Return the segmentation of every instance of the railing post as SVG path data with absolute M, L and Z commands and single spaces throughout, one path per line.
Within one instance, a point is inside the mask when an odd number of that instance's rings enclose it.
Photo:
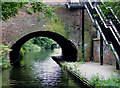
M 93 61 L 94 60 L 94 56 L 93 51 L 94 53 L 93 48 L 93 38 L 91 38 L 91 54 L 90 61 Z
M 84 62 L 84 8 L 82 8 L 82 59 Z
M 101 34 L 100 35 L 100 65 L 103 65 L 103 38 Z
M 118 62 L 116 60 L 116 70 L 120 70 Z

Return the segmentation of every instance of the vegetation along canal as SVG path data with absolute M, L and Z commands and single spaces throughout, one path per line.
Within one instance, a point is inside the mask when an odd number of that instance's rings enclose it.
M 62 87 L 69 88 L 73 87 L 78 88 L 83 88 L 80 86 L 82 86 L 72 75 L 60 67 L 50 56 L 56 53 L 49 49 L 45 49 L 47 50 L 41 50 L 41 53 L 40 51 L 34 52 L 29 52 L 23 57 L 23 61 L 21 63 L 25 66 L 16 67 L 8 69 L 2 71 L 2 82 L 3 88 L 19 88 L 17 87 L 24 88 L 55 88 L 60 88 Z M 60 49 L 56 49 L 56 51 L 58 50 Z

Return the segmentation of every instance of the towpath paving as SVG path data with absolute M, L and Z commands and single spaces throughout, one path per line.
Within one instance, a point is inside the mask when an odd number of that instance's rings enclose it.
M 115 66 L 106 64 L 102 65 L 99 64 L 101 63 L 91 62 L 85 62 L 85 64 L 78 65 L 80 66 L 76 69 L 80 69 L 79 70 L 82 76 L 88 79 L 89 81 L 90 79 L 93 75 L 97 75 L 98 74 L 100 76 L 102 76 L 106 79 L 110 77 L 112 76 L 110 75 L 115 75 L 120 77 L 120 70 L 116 70 Z M 72 65 L 74 63 L 67 63 Z

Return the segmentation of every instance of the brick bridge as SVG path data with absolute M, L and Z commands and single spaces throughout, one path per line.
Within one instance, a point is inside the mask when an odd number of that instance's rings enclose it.
M 49 31 L 55 33 L 56 33 L 61 36 L 63 36 L 68 39 L 69 42 L 73 48 L 73 52 L 74 50 L 76 54 L 72 55 L 75 57 L 74 61 L 75 59 L 76 61 L 76 56 L 78 56 L 77 60 L 79 61 L 82 55 L 81 50 L 82 34 L 81 31 L 81 10 L 68 10 L 64 4 L 59 5 L 55 4 L 55 13 L 57 14 L 60 21 L 60 25 L 52 23 L 52 22 L 47 19 L 42 19 L 43 15 L 41 12 L 39 17 L 38 14 L 33 14 L 31 15 L 26 13 L 25 9 L 24 9 L 20 11 L 18 16 L 15 18 L 10 18 L 7 22 L 3 22 L 2 20 L 2 32 L 1 31 L 0 33 L 2 33 L 2 39 L 2 43 L 7 45 L 11 47 L 19 40 L 27 35 L 31 34 L 32 33 L 38 32 Z M 96 47 L 95 45 L 96 41 L 91 40 L 91 37 L 96 38 L 96 30 L 93 26 L 91 21 L 88 15 L 85 10 L 85 46 L 85 61 L 86 61 L 90 60 L 91 54 L 91 42 L 93 41 L 94 45 L 93 43 L 94 59 L 95 61 L 99 61 L 99 50 L 96 52 Z M 112 51 L 110 51 L 109 55 L 104 52 L 104 57 L 105 55 L 104 62 L 104 63 L 108 63 L 113 64 L 115 63 L 115 59 L 112 53 Z M 76 49 L 76 48 L 73 47 L 77 47 L 77 52 Z M 13 56 L 15 56 L 15 53 L 12 54 L 14 54 Z M 97 47 L 99 48 L 99 43 L 98 46 Z M 34 37 L 33 35 L 31 38 Z M 56 41 L 55 38 L 54 40 Z M 18 51 L 20 48 L 19 46 L 19 48 Z M 63 49 L 62 51 L 64 52 Z M 99 40 L 97 41 L 99 42 Z M 18 57 L 17 55 L 16 57 Z M 13 58 L 15 57 L 11 57 Z M 15 61 L 14 59 L 13 61 Z M 72 52 L 72 49 L 71 50 Z M 79 55 L 76 55 L 77 54 Z M 111 62 L 112 61 L 114 62 Z
M 80 36 L 80 26 L 79 28 L 80 22 L 80 11 L 78 10 L 74 10 L 70 11 L 64 6 L 66 5 L 55 5 L 55 12 L 58 16 L 59 20 L 60 18 L 61 24 L 60 22 L 60 27 L 57 28 L 57 27 L 54 28 L 55 23 L 54 22 L 51 26 L 51 21 L 47 19 L 42 19 L 43 15 L 41 12 L 39 17 L 38 14 L 33 14 L 31 15 L 26 13 L 25 9 L 24 9 L 20 11 L 18 16 L 15 18 L 10 18 L 7 22 L 3 22 L 2 20 L 2 43 L 3 43 L 10 46 L 12 49 L 11 54 L 10 52 L 10 57 L 11 63 L 17 63 L 19 59 L 20 49 L 23 44 L 30 39 L 36 37 L 41 36 L 50 38 L 54 40 L 61 46 L 62 50 L 62 57 L 66 59 L 63 60 L 70 61 L 76 61 L 77 59 L 77 43 L 79 40 Z M 74 43 L 71 42 L 75 41 L 74 42 Z M 59 26 L 58 24 L 57 26 Z M 62 27 L 63 26 L 65 27 Z

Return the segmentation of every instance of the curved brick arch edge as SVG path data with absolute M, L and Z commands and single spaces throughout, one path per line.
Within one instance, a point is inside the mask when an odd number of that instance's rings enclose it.
M 75 46 L 72 42 L 61 35 L 57 33 L 48 31 L 36 31 L 38 32 L 33 32 L 26 35 L 21 38 L 17 41 L 15 42 L 17 43 L 13 44 L 12 48 L 11 46 L 12 51 L 10 53 L 10 59 L 11 65 L 17 65 L 19 64 L 20 56 L 20 50 L 23 44 L 29 40 L 30 39 L 36 37 L 41 37 L 39 36 L 51 38 L 52 39 L 58 43 L 62 49 L 62 57 L 61 55 L 62 59 L 62 60 L 67 61 L 77 61 L 77 50 Z

